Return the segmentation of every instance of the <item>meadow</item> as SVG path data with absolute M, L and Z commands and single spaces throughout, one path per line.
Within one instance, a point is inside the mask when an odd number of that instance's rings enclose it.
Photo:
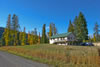
M 100 65 L 100 47 L 92 46 L 60 46 L 56 45 L 42 44 L 41 45 L 37 44 L 36 45 L 32 45 L 20 46 L 8 46 L 0 47 L 0 50 L 9 52 L 10 53 L 20 56 L 25 58 L 30 59 L 34 61 L 35 61 L 47 64 L 51 66 L 58 67 L 99 67 Z

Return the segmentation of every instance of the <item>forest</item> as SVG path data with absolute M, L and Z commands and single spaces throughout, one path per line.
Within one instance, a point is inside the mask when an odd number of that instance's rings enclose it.
M 29 45 L 40 44 L 49 43 L 49 38 L 54 35 L 59 34 L 58 31 L 59 31 L 54 23 L 50 23 L 49 28 L 49 32 L 46 32 L 46 24 L 43 24 L 42 33 L 41 35 L 39 31 L 37 33 L 37 28 L 33 28 L 35 29 L 33 31 L 29 31 L 27 34 L 25 26 L 22 31 L 19 23 L 19 21 L 18 17 L 15 13 L 11 19 L 11 14 L 9 14 L 8 17 L 6 24 L 6 27 L 4 28 L 1 27 L 0 30 L 0 41 L 1 45 L 5 46 L 14 45 L 14 46 L 19 45 Z M 89 37 L 88 31 L 86 18 L 84 16 L 82 12 L 80 12 L 78 17 L 77 15 L 72 23 L 71 19 L 70 21 L 69 19 L 69 25 L 68 30 L 66 27 L 65 31 L 66 29 L 66 32 L 70 32 L 74 33 L 78 41 L 85 42 L 96 42 L 100 41 L 99 36 L 100 38 L 99 31 L 99 26 L 97 22 L 95 24 L 93 30 L 94 28 L 94 32 L 92 38 L 90 35 Z

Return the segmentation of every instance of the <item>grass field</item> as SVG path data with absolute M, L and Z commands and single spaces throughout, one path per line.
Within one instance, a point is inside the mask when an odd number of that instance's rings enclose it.
M 42 44 L 40 45 L 23 46 L 14 46 L 0 47 L 0 50 L 6 51 L 20 56 L 30 59 L 34 61 L 36 61 L 52 65 L 55 67 L 99 67 L 100 65 L 100 51 L 99 47 L 82 46 L 61 46 L 55 45 Z

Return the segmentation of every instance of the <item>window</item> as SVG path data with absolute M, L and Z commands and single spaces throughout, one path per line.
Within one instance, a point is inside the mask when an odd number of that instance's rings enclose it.
M 67 38 L 70 40 L 70 37 Z

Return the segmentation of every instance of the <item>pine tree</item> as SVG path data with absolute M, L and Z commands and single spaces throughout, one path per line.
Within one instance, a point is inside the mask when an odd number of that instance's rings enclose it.
M 18 16 L 17 16 L 14 14 L 12 18 L 12 30 L 15 31 L 19 31 L 19 27 L 20 27 L 18 23 Z
M 49 30 L 49 37 L 51 37 L 53 35 L 52 31 L 52 27 L 50 23 Z
M 57 29 L 58 28 L 54 27 L 54 34 L 55 36 L 58 32 L 57 33 Z
M 81 35 L 83 40 L 88 40 L 88 34 L 87 23 L 85 19 L 83 13 L 82 15 L 81 11 L 78 19 L 79 24 L 80 23 L 81 32 L 82 34 Z
M 7 22 L 6 28 L 10 30 L 11 28 L 11 14 L 9 14 Z
M 50 23 L 52 32 L 52 35 L 56 35 L 57 33 L 57 29 L 54 23 Z
M 96 39 L 97 42 L 99 39 L 99 26 L 97 22 L 96 21 L 94 29 L 94 32 Z
M 74 28 L 74 32 L 77 37 L 78 29 L 78 17 L 76 16 L 73 23 Z
M 69 25 L 68 32 L 72 32 L 73 34 L 74 30 L 74 27 L 72 23 L 71 24 L 71 20 L 70 19 Z
M 11 30 L 12 28 L 12 41 L 15 46 L 18 45 L 18 37 L 19 27 L 20 27 L 18 23 L 18 16 L 17 16 L 14 14 L 12 18 L 12 25 Z
M 83 13 L 82 15 L 81 11 L 78 17 L 78 19 L 76 16 L 74 23 L 74 29 L 75 31 L 74 32 L 78 40 L 84 41 L 82 40 L 88 40 L 88 34 L 87 23 L 85 19 Z
M 46 27 L 45 23 L 43 26 L 42 33 L 41 43 L 46 43 L 46 32 L 45 25 Z
M 37 28 L 34 28 L 34 35 L 37 35 Z

